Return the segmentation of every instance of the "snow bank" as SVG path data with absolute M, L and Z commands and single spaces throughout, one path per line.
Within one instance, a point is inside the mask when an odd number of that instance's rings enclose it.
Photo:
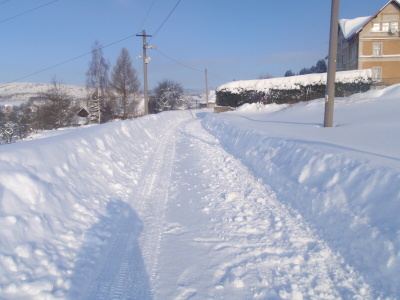
M 58 136 L 14 144 L 1 146 L 0 153 L 0 299 L 44 299 L 65 298 L 67 291 L 79 288 L 80 277 L 92 274 L 84 268 L 91 269 L 98 256 L 103 254 L 114 229 L 132 215 L 132 209 L 129 202 L 129 195 L 136 186 L 144 164 L 149 154 L 153 152 L 157 141 L 169 125 L 179 120 L 191 118 L 189 110 L 148 116 L 134 120 L 110 123 L 72 131 Z
M 302 75 L 287 77 L 256 80 L 235 81 L 219 86 L 217 90 L 227 90 L 233 93 L 240 93 L 243 89 L 248 90 L 253 90 L 267 93 L 271 89 L 281 89 L 285 90 L 298 89 L 302 86 L 321 84 L 326 84 L 327 74 L 325 73 L 314 74 Z M 338 72 L 336 74 L 336 81 L 343 83 L 350 83 L 355 81 L 360 82 L 365 82 L 372 78 L 372 72 L 369 68 L 364 70 L 357 70 Z
M 398 100 L 400 96 L 400 85 L 379 91 L 373 91 L 337 101 L 335 114 L 339 125 L 335 128 L 323 128 L 321 124 L 324 108 L 323 99 L 305 103 L 297 104 L 278 111 L 274 109 L 270 112 L 243 110 L 215 115 L 208 115 L 203 121 L 203 125 L 220 140 L 223 146 L 230 152 L 241 159 L 256 175 L 272 187 L 278 199 L 300 213 L 327 242 L 333 250 L 339 251 L 348 264 L 358 269 L 368 283 L 388 296 L 396 298 L 400 295 L 400 220 L 398 216 L 400 209 L 400 148 L 399 132 L 400 128 L 400 109 Z

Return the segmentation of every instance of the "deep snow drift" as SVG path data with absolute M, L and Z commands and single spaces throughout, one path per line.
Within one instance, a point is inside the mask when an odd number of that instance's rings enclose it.
M 337 100 L 335 104 L 335 128 L 322 128 L 324 103 L 322 99 L 286 107 L 272 105 L 256 112 L 254 110 L 255 105 L 247 105 L 235 112 L 206 118 L 205 125 L 220 140 L 222 145 L 249 167 L 259 177 L 271 186 L 280 201 L 293 207 L 308 221 L 314 224 L 319 234 L 334 250 L 339 252 L 349 262 L 363 273 L 369 282 L 393 295 L 400 297 L 400 221 L 398 215 L 400 205 L 400 84 L 380 91 L 372 91 Z
M 113 297 L 136 299 L 261 299 L 398 298 L 400 294 L 400 147 L 400 85 L 336 100 L 335 105 L 335 128 L 322 128 L 324 101 L 319 100 L 288 106 L 270 105 L 259 109 L 254 105 L 247 105 L 234 112 L 215 115 L 207 111 L 186 111 L 162 113 L 132 120 L 64 131 L 59 135 L 0 147 L 0 298 L 11 299 L 105 299 Z

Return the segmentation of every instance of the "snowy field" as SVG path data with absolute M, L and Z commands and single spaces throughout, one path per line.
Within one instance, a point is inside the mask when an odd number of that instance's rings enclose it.
M 47 90 L 52 87 L 52 83 L 26 83 L 24 82 L 20 83 L 15 82 L 13 83 L 0 83 L 0 105 L 5 104 L 1 102 L 28 101 L 30 97 L 36 97 Z M 69 95 L 79 99 L 86 97 L 86 91 L 85 87 L 81 86 L 73 85 L 66 85 L 61 83 L 63 87 Z
M 335 128 L 323 128 L 324 103 L 322 99 L 294 105 L 243 106 L 234 112 L 215 114 L 208 110 L 170 112 L 96 126 L 44 133 L 30 141 L 0 146 L 0 299 L 362 299 L 400 299 L 400 84 L 383 90 L 373 91 L 337 100 L 335 104 Z

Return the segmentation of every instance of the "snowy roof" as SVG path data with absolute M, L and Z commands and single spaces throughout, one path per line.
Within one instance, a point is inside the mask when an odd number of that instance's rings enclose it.
M 346 39 L 348 39 L 361 30 L 370 20 L 374 18 L 387 6 L 392 2 L 400 6 L 400 0 L 390 0 L 387 4 L 382 7 L 375 15 L 367 17 L 361 17 L 353 19 L 343 19 L 339 20 L 339 25 L 342 31 L 345 38 Z
M 371 15 L 366 17 L 361 17 L 353 19 L 343 19 L 339 20 L 339 25 L 342 31 L 345 38 L 345 40 L 349 38 L 365 25 L 371 19 Z

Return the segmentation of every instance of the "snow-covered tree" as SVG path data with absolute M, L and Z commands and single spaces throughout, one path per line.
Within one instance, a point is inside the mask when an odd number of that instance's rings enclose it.
M 0 134 L 2 138 L 5 142 L 6 144 L 10 144 L 11 143 L 13 138 L 17 133 L 17 124 L 13 122 L 9 121 L 3 121 L 1 122 L 0 123 Z
M 128 117 L 128 107 L 133 108 L 132 105 L 129 105 L 129 101 L 135 93 L 137 93 L 140 85 L 136 70 L 132 67 L 132 61 L 128 51 L 126 48 L 122 48 L 119 56 L 111 74 L 111 80 L 110 85 L 117 98 L 117 99 L 121 101 L 122 111 L 122 118 L 125 119 Z
M 89 94 L 89 117 L 91 123 L 100 123 L 102 120 L 101 115 L 102 115 L 101 111 L 103 107 L 106 100 L 106 93 L 108 89 L 108 75 L 109 65 L 105 59 L 103 55 L 102 46 L 99 41 L 95 41 L 92 46 L 92 57 L 89 63 L 89 68 L 86 74 L 86 87 Z
M 28 104 L 23 103 L 19 106 L 13 106 L 12 111 L 2 112 L 0 109 L 0 138 L 6 143 L 11 143 L 14 137 L 21 139 L 27 137 L 27 136 L 31 130 L 31 110 Z
M 168 110 L 173 110 L 181 108 L 185 105 L 183 97 L 182 98 L 183 92 L 183 88 L 179 82 L 166 79 L 162 80 L 164 81 L 159 82 L 156 88 L 154 89 L 155 93 L 154 97 L 152 97 L 152 109 L 155 113 Z

